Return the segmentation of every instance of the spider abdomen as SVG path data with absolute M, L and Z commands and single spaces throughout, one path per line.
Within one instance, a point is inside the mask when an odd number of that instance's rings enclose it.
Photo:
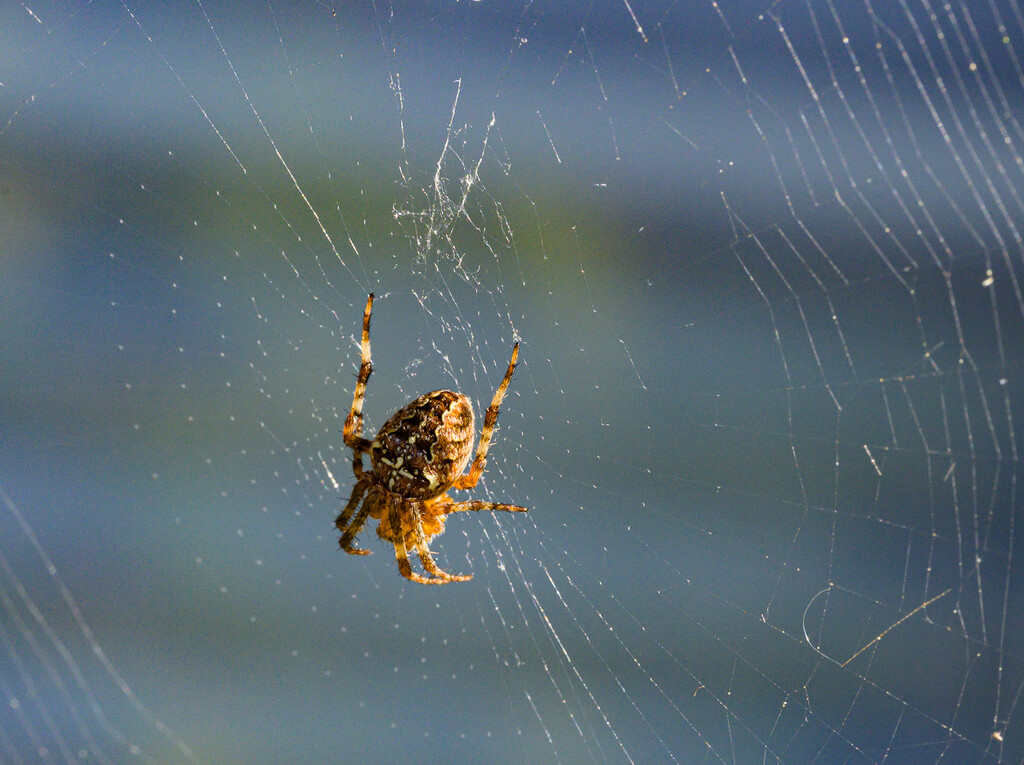
M 469 398 L 447 389 L 424 394 L 395 412 L 382 427 L 372 443 L 370 454 L 373 470 L 382 486 L 390 492 L 417 499 L 426 500 L 443 494 L 463 471 L 471 454 L 474 437 L 474 416 Z

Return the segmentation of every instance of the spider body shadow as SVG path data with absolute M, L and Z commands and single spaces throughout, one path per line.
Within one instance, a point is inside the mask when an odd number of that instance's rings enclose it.
M 372 372 L 369 331 L 374 294 L 368 296 L 363 319 L 360 367 L 352 405 L 344 426 L 344 443 L 353 450 L 353 471 L 357 479 L 347 504 L 335 520 L 341 549 L 351 554 L 366 554 L 370 551 L 353 546 L 356 538 L 369 519 L 379 520 L 377 535 L 394 546 L 399 572 L 405 578 L 424 584 L 441 584 L 472 579 L 471 575 L 448 574 L 437 566 L 429 549 L 429 541 L 443 532 L 447 516 L 454 512 L 489 510 L 525 512 L 527 507 L 473 500 L 459 502 L 446 495 L 450 489 L 472 489 L 482 475 L 499 408 L 516 367 L 519 344 L 515 342 L 509 366 L 487 410 L 476 455 L 467 473 L 463 473 L 471 455 L 475 433 L 473 409 L 467 396 L 446 389 L 427 393 L 407 404 L 390 417 L 372 441 L 362 436 L 363 408 L 366 386 Z M 427 576 L 413 571 L 407 553 L 414 549 Z M 371 469 L 364 468 L 362 456 L 370 454 Z

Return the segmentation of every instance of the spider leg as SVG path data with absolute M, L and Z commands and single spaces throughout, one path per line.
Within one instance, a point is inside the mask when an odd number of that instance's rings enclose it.
M 359 481 L 354 488 L 352 497 L 346 507 L 336 520 L 336 525 L 343 533 L 339 540 L 339 546 L 349 554 L 362 555 L 371 554 L 371 551 L 353 546 L 353 542 L 365 524 L 368 517 L 377 503 L 371 500 L 364 499 L 362 506 L 352 520 L 344 527 L 343 523 L 348 519 L 344 516 L 351 513 L 355 506 L 353 503 L 358 503 L 358 497 L 366 491 L 366 487 L 360 488 Z
M 349 554 L 363 555 L 370 554 L 369 550 L 353 547 L 353 541 L 361 530 L 376 503 L 365 501 L 353 520 L 352 516 L 371 484 L 362 463 L 362 455 L 370 450 L 372 442 L 362 437 L 363 415 L 362 411 L 366 387 L 372 371 L 370 354 L 369 329 L 374 296 L 372 292 L 368 297 L 364 312 L 361 348 L 361 361 L 352 406 L 346 418 L 343 434 L 344 443 L 352 448 L 353 472 L 357 479 L 348 502 L 334 522 L 341 534 L 338 545 Z
M 413 571 L 410 564 L 405 546 L 403 541 L 396 541 L 394 544 L 396 552 L 396 558 L 400 575 L 410 580 L 422 584 L 433 585 L 448 584 L 449 580 L 437 578 L 429 578 Z
M 402 530 L 399 505 L 398 501 L 389 501 L 387 509 L 390 527 L 395 531 L 393 543 L 395 549 L 397 565 L 401 576 L 417 583 L 435 585 L 446 584 L 452 580 L 443 578 L 428 578 L 412 570 L 408 557 L 404 534 Z M 417 527 L 422 536 L 422 527 L 417 513 L 415 517 Z
M 476 455 L 468 473 L 456 479 L 451 488 L 457 489 L 467 489 L 475 486 L 482 474 L 486 463 L 486 457 L 493 430 L 496 424 L 499 410 L 517 363 L 519 343 L 515 342 L 513 349 L 511 359 L 504 377 L 486 411 L 485 419 Z
M 415 539 L 416 550 L 424 570 L 446 583 L 453 581 L 467 581 L 472 579 L 472 575 L 457 575 L 451 574 L 439 568 L 434 560 L 430 551 L 423 531 L 421 515 L 414 502 L 408 505 L 413 524 Z
M 473 500 L 464 502 L 452 503 L 443 508 L 443 512 L 446 514 L 463 511 L 491 511 L 528 512 L 528 508 L 506 504 Z
M 367 383 L 372 372 L 369 332 L 374 294 L 370 292 L 365 308 L 362 328 L 361 351 L 361 363 L 359 371 L 351 409 L 346 418 L 343 434 L 344 443 L 353 449 L 354 462 L 358 460 L 361 469 L 361 454 L 369 451 L 372 444 L 371 440 L 362 437 L 363 415 L 362 411 Z
M 343 510 L 337 517 L 335 521 L 336 528 L 343 533 L 339 543 L 340 547 L 351 554 L 369 554 L 370 551 L 352 547 L 351 544 L 360 529 L 365 522 L 366 515 L 371 511 L 364 505 L 365 515 L 361 512 L 355 523 L 349 524 L 351 518 L 370 485 L 369 479 L 361 478 L 354 486 L 348 502 Z

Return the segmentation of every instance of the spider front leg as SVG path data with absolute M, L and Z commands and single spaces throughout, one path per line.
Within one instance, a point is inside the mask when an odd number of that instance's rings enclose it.
M 409 562 L 401 518 L 401 511 L 397 500 L 389 501 L 386 511 L 388 515 L 388 522 L 394 534 L 392 541 L 395 551 L 398 568 L 401 576 L 415 582 L 422 584 L 446 584 L 448 580 L 426 577 L 413 571 Z M 420 526 L 420 531 L 422 534 L 422 527 L 417 516 L 416 521 Z
M 457 581 L 467 581 L 473 577 L 464 575 L 451 575 L 437 567 L 428 548 L 422 525 L 422 520 L 419 510 L 413 502 L 405 503 L 404 508 L 409 514 L 409 525 L 413 530 L 417 554 L 425 571 L 433 575 L 433 578 L 424 576 L 412 570 L 408 557 L 404 529 L 401 518 L 402 510 L 401 500 L 397 499 L 388 503 L 389 524 L 394 531 L 393 543 L 396 553 L 396 559 L 400 574 L 405 578 L 421 584 L 439 585 Z
M 417 553 L 424 570 L 443 581 L 437 583 L 445 583 L 453 581 L 459 582 L 471 580 L 473 575 L 461 575 L 451 574 L 439 568 L 436 564 L 428 547 L 422 524 L 422 518 L 418 509 L 415 504 L 410 504 L 409 508 L 413 524 Z
M 374 294 L 370 292 L 365 307 L 362 329 L 361 348 L 361 361 L 351 409 L 346 418 L 343 433 L 344 443 L 353 449 L 354 472 L 361 478 L 362 453 L 370 451 L 372 442 L 362 436 L 363 416 L 363 406 L 367 384 L 372 372 L 369 332 Z
M 480 478 L 485 467 L 487 454 L 493 430 L 496 424 L 499 410 L 517 363 L 519 343 L 515 342 L 511 359 L 504 377 L 486 411 L 485 419 L 476 455 L 468 473 L 456 479 L 452 485 L 453 489 L 466 489 L 474 487 Z
M 354 486 L 349 500 L 345 508 L 337 517 L 335 523 L 337 529 L 343 533 L 338 542 L 341 549 L 350 554 L 363 555 L 370 554 L 369 550 L 353 547 L 352 543 L 364 525 L 366 520 L 373 508 L 373 503 L 363 498 L 370 486 L 370 480 L 362 477 Z M 359 503 L 363 499 L 363 505 L 356 517 L 350 521 L 355 510 Z
M 444 508 L 445 514 L 464 511 L 496 511 L 519 512 L 528 512 L 528 508 L 506 504 L 473 500 L 457 503 L 453 503 Z

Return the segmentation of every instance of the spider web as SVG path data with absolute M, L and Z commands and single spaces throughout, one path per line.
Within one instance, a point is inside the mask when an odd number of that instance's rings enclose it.
M 1020 560 L 1024 227 L 1024 13 L 1012 2 L 622 2 L 602 3 L 192 3 L 187 5 L 13 3 L 0 8 L 0 700 L 2 762 L 329 762 L 372 750 L 384 761 L 1024 763 L 1024 600 Z M 354 388 L 362 304 L 375 291 L 368 429 L 419 393 L 450 386 L 485 408 L 517 339 L 522 351 L 480 484 L 467 496 L 528 506 L 530 514 L 456 516 L 432 546 L 441 568 L 475 576 L 469 583 L 429 589 L 400 579 L 387 546 L 365 530 L 368 558 L 340 554 L 332 522 L 354 482 L 340 432 Z

